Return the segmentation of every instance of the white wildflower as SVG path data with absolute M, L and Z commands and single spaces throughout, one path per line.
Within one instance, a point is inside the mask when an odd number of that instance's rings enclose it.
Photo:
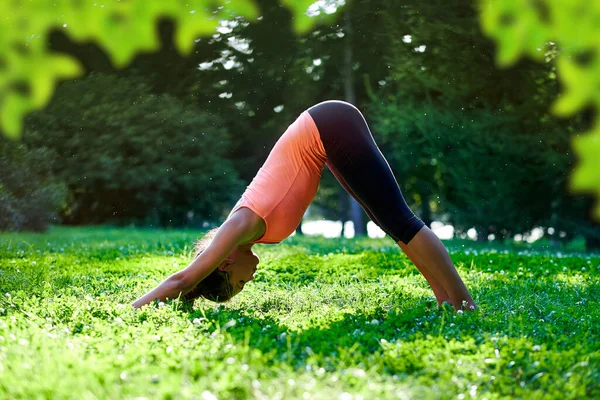
M 217 397 L 214 395 L 209 391 L 203 391 L 201 395 L 202 400 L 217 400 Z
M 227 329 L 236 325 L 236 321 L 235 319 L 231 319 L 231 320 L 227 322 L 227 323 L 222 326 L 222 329 Z

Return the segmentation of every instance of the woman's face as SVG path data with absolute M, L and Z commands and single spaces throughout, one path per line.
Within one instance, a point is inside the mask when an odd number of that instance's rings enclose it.
M 238 246 L 230 253 L 228 257 L 221 265 L 219 269 L 228 272 L 230 282 L 234 289 L 234 293 L 237 294 L 241 291 L 246 283 L 254 279 L 254 274 L 257 270 L 257 266 L 260 260 L 256 253 L 251 250 L 252 244 L 248 244 Z

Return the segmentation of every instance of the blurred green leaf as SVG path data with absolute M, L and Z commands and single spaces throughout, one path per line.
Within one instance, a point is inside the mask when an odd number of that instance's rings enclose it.
M 17 139 L 22 129 L 22 120 L 24 116 L 31 108 L 31 101 L 24 96 L 16 93 L 9 93 L 4 96 L 4 98 L 0 106 L 0 124 L 3 126 L 5 133 L 9 138 Z
M 502 1 L 493 1 L 485 2 L 482 9 L 481 23 L 483 31 L 489 36 L 496 40 L 498 45 L 497 62 L 500 67 L 506 67 L 515 63 L 523 53 L 528 55 L 537 60 L 543 60 L 543 50 L 550 34 L 548 27 L 542 23 L 542 17 L 531 1 L 524 0 L 506 0 Z
M 598 90 L 590 83 L 594 81 L 594 75 L 599 72 L 579 65 L 571 58 L 560 57 L 557 61 L 557 65 L 558 75 L 565 88 L 565 92 L 560 95 L 553 107 L 552 111 L 559 115 L 568 116 L 573 114 L 578 111 L 590 102 Z
M 210 19 L 211 17 L 210 13 L 202 10 L 190 10 L 188 13 L 180 17 L 175 40 L 180 51 L 185 54 L 189 53 L 193 48 L 195 38 L 199 36 L 206 36 L 214 33 L 216 28 L 219 24 L 217 19 Z
M 53 1 L 47 0 L 12 0 L 3 7 L 3 16 L 0 20 L 0 98 L 0 129 L 5 135 L 15 138 L 20 135 L 22 124 L 21 120 L 27 112 L 44 107 L 52 95 L 58 79 L 79 76 L 83 71 L 74 59 L 64 56 L 54 56 L 46 51 L 50 31 L 59 29 L 76 41 L 97 43 L 108 55 L 118 68 L 128 64 L 138 52 L 156 50 L 159 44 L 157 33 L 157 20 L 166 17 L 172 19 L 177 27 L 175 39 L 177 47 L 182 53 L 190 53 L 198 36 L 206 36 L 214 33 L 220 20 L 241 16 L 254 21 L 260 14 L 254 0 L 177 0 L 167 1 L 135 0 L 98 3 L 76 0 Z M 288 0 L 282 0 L 296 16 L 294 26 L 297 32 L 306 32 L 315 21 L 304 14 L 312 1 L 293 2 Z M 29 89 L 24 94 L 22 87 Z
M 260 15 L 258 7 L 256 5 L 254 0 L 247 1 L 231 1 L 225 3 L 226 10 L 230 12 L 232 16 L 237 15 L 243 15 L 250 19 L 256 19 Z
M 281 0 L 282 3 L 292 10 L 294 17 L 293 19 L 294 29 L 296 33 L 304 33 L 308 31 L 313 24 L 313 20 L 307 14 L 308 7 L 315 1 L 313 0 Z
M 503 35 L 506 40 L 504 46 L 500 47 L 497 54 L 497 64 L 502 67 L 509 66 L 513 64 L 519 57 L 522 50 L 521 44 L 518 39 L 516 32 L 507 32 Z
M 586 191 L 596 194 L 600 199 L 600 124 L 596 124 L 595 128 L 591 131 L 573 139 L 573 147 L 579 159 L 579 163 L 573 173 L 571 183 L 572 189 L 580 191 Z M 594 211 L 595 217 L 600 219 L 600 201 L 597 201 Z
M 62 56 L 57 56 L 44 54 L 36 65 L 32 66 L 30 74 L 30 80 L 32 95 L 32 99 L 34 107 L 42 107 L 48 102 L 52 94 L 54 88 L 55 80 L 59 78 L 69 78 L 78 76 L 82 73 L 82 69 L 78 63 L 70 57 Z
M 591 105 L 600 110 L 600 22 L 600 1 L 576 0 L 569 1 L 551 0 L 542 0 L 533 2 L 525 0 L 482 0 L 480 4 L 481 8 L 481 24 L 483 31 L 498 43 L 497 58 L 498 65 L 504 67 L 514 64 L 521 55 L 527 55 L 536 60 L 542 61 L 545 47 L 551 42 L 559 48 L 556 58 L 558 77 L 565 88 L 551 108 L 556 115 L 567 116 L 572 115 Z M 592 192 L 600 198 L 600 127 L 596 119 L 595 127 L 591 132 L 573 140 L 573 145 L 580 161 L 573 172 L 571 186 L 573 190 Z M 600 220 L 600 202 L 596 210 L 596 217 Z

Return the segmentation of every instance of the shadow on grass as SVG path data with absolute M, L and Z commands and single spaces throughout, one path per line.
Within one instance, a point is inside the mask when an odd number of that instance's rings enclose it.
M 592 301 L 600 296 L 600 288 L 596 285 L 585 286 L 566 283 L 558 287 L 551 279 L 541 282 L 493 282 L 482 290 L 490 290 L 480 302 L 481 309 L 471 313 L 457 315 L 449 305 L 440 309 L 432 298 L 416 298 L 415 307 L 408 309 L 375 310 L 367 314 L 343 314 L 332 322 L 311 326 L 306 329 L 292 329 L 280 320 L 267 316 L 259 318 L 251 315 L 257 310 L 247 309 L 230 310 L 221 306 L 200 310 L 187 306 L 180 311 L 189 314 L 188 319 L 203 318 L 213 326 L 208 331 L 227 332 L 235 342 L 248 345 L 266 354 L 272 354 L 275 361 L 284 362 L 295 368 L 302 368 L 311 357 L 339 367 L 345 357 L 351 357 L 353 361 L 348 365 L 356 365 L 358 360 L 381 356 L 382 342 L 407 343 L 425 339 L 429 337 L 462 342 L 472 340 L 478 345 L 497 337 L 530 340 L 539 343 L 546 343 L 557 350 L 600 335 L 600 327 L 595 323 L 599 318 Z M 390 298 L 390 303 L 401 304 L 406 300 L 406 295 L 399 294 Z
M 212 330 L 225 331 L 237 342 L 246 344 L 266 354 L 272 353 L 275 360 L 286 362 L 295 367 L 301 367 L 309 357 L 316 356 L 321 359 L 336 358 L 350 353 L 361 358 L 380 350 L 381 339 L 392 341 L 406 337 L 409 332 L 414 333 L 416 326 L 415 321 L 432 313 L 442 313 L 450 311 L 436 311 L 433 302 L 422 301 L 416 308 L 399 312 L 392 310 L 386 313 L 379 312 L 368 315 L 344 314 L 343 317 L 325 325 L 315 326 L 305 329 L 292 329 L 271 317 L 257 318 L 242 310 L 228 310 L 217 307 L 202 311 L 194 310 L 190 307 L 181 310 L 189 313 L 189 319 L 205 318 L 213 323 Z

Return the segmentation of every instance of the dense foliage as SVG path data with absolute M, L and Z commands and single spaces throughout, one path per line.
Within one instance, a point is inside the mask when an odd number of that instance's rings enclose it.
M 0 60 L 0 126 L 5 134 L 16 137 L 21 133 L 24 114 L 47 105 L 58 79 L 80 75 L 83 70 L 79 62 L 69 54 L 57 54 L 47 47 L 48 38 L 58 29 L 76 42 L 96 41 L 116 66 L 122 67 L 128 64 L 138 52 L 156 50 L 161 43 L 156 21 L 167 18 L 175 22 L 171 43 L 175 42 L 178 51 L 188 54 L 194 50 L 194 38 L 212 34 L 222 21 L 238 21 L 243 17 L 253 20 L 262 20 L 276 4 L 271 0 L 249 1 L 214 1 L 196 0 L 185 3 L 138 0 L 105 4 L 74 2 L 55 3 L 45 0 L 9 2 L 0 26 L 0 48 L 3 54 Z M 589 2 L 581 0 L 571 2 L 541 1 L 537 2 L 496 0 L 481 3 L 479 19 L 484 32 L 500 44 L 496 57 L 499 67 L 514 64 L 522 54 L 546 63 L 556 58 L 555 77 L 559 75 L 564 89 L 552 109 L 560 115 L 571 115 L 589 106 L 598 108 L 597 83 L 600 78 L 598 58 L 597 27 L 598 10 Z M 446 23 L 456 9 L 469 9 L 466 15 L 472 14 L 473 6 L 470 2 L 448 4 L 444 2 L 429 2 L 424 5 L 411 1 L 400 3 L 386 0 L 371 2 L 349 2 L 344 6 L 345 22 L 338 38 L 346 36 L 352 43 L 344 48 L 341 72 L 344 77 L 345 95 L 351 102 L 355 99 L 352 73 L 356 65 L 360 71 L 361 56 L 355 57 L 351 47 L 360 48 L 363 55 L 374 55 L 377 60 L 384 59 L 373 39 L 387 34 L 376 30 L 370 35 L 360 35 L 362 26 L 358 22 L 358 29 L 352 27 L 362 16 L 374 21 L 389 18 L 400 26 L 425 18 L 435 25 L 441 23 L 452 31 L 461 31 L 460 26 Z M 597 192 L 597 179 L 600 126 L 597 122 L 583 135 L 573 138 L 574 148 L 581 160 L 573 177 L 572 186 L 580 191 Z M 279 23 L 279 27 L 293 26 L 296 32 L 306 32 L 317 20 L 316 15 L 325 16 L 323 11 L 345 5 L 343 1 L 314 2 L 310 0 L 297 1 L 281 0 L 293 12 L 293 18 L 285 18 L 290 24 Z M 459 46 L 458 54 L 468 47 L 454 41 L 447 48 Z M 297 46 L 289 46 L 283 53 L 293 52 Z M 221 59 L 227 59 L 231 51 L 221 53 Z M 270 29 L 265 37 L 276 38 Z M 328 44 L 327 33 L 320 40 Z M 396 18 L 394 11 L 402 13 L 402 18 Z M 292 62 L 292 70 L 302 63 Z M 596 216 L 600 215 L 600 207 L 596 207 Z M 442 69 L 448 66 L 441 62 Z
M 232 206 L 242 189 L 227 153 L 230 147 L 230 136 L 222 126 L 220 119 L 167 94 L 153 94 L 148 84 L 138 78 L 94 74 L 85 79 L 66 83 L 60 87 L 54 100 L 48 108 L 32 116 L 28 122 L 25 143 L 34 148 L 50 148 L 57 155 L 51 164 L 53 173 L 69 187 L 70 196 L 67 209 L 64 213 L 64 222 L 77 224 L 113 221 L 127 222 L 144 221 L 148 224 L 169 225 L 195 224 L 205 221 L 217 223 L 226 215 L 226 205 Z
M 58 213 L 66 206 L 67 189 L 62 181 L 58 180 L 52 171 L 56 154 L 49 150 L 42 148 L 28 149 L 23 144 L 10 142 L 0 137 L 0 230 L 25 230 L 44 231 L 49 223 L 59 223 Z
M 600 229 L 590 222 L 591 202 L 587 199 L 568 195 L 567 172 L 573 167 L 575 159 L 570 150 L 570 140 L 573 134 L 585 126 L 584 117 L 563 121 L 548 114 L 547 109 L 558 88 L 554 66 L 550 62 L 557 54 L 552 48 L 546 52 L 547 63 L 542 65 L 524 61 L 510 70 L 498 70 L 493 62 L 494 50 L 491 42 L 480 35 L 476 11 L 469 4 L 456 4 L 446 8 L 441 2 L 434 6 L 430 4 L 409 9 L 400 5 L 390 5 L 382 24 L 393 50 L 386 53 L 390 69 L 389 77 L 370 90 L 367 108 L 375 135 L 398 177 L 407 198 L 426 222 L 434 216 L 450 222 L 461 235 L 474 226 L 480 239 L 508 237 L 541 225 L 556 240 L 571 240 L 574 235 L 584 235 L 590 247 L 596 247 L 600 238 Z M 402 13 L 408 17 L 399 22 L 393 13 Z M 442 20 L 438 12 L 442 7 L 446 10 Z M 438 38 L 446 38 L 442 45 Z
M 569 143 L 574 136 L 591 125 L 590 113 L 560 120 L 547 112 L 561 87 L 554 62 L 561 50 L 556 46 L 544 49 L 544 64 L 524 60 L 509 69 L 498 69 L 494 62 L 495 44 L 481 33 L 478 10 L 472 2 L 431 2 L 382 0 L 320 3 L 307 13 L 321 22 L 313 31 L 298 36 L 291 28 L 297 16 L 277 0 L 260 0 L 255 3 L 261 14 L 258 19 L 235 17 L 221 20 L 215 34 L 198 39 L 187 57 L 179 54 L 177 22 L 162 19 L 156 32 L 161 45 L 156 53 L 138 54 L 124 71 L 114 67 L 111 53 L 94 44 L 75 42 L 67 30 L 55 30 L 49 38 L 50 50 L 77 58 L 86 71 L 86 77 L 60 88 L 47 109 L 27 120 L 25 140 L 31 149 L 50 147 L 60 154 L 52 171 L 60 171 L 71 193 L 62 219 L 67 223 L 131 222 L 149 224 L 218 223 L 244 186 L 234 184 L 236 175 L 248 184 L 283 131 L 306 107 L 326 99 L 352 99 L 364 114 L 384 154 L 388 158 L 411 207 L 424 221 L 441 220 L 452 223 L 461 234 L 475 226 L 480 239 L 507 237 L 540 226 L 556 240 L 566 241 L 583 234 L 590 246 L 600 246 L 600 229 L 590 221 L 591 207 L 590 199 L 569 194 L 568 174 L 577 162 Z M 206 140 L 215 142 L 215 170 L 232 171 L 219 178 L 192 153 L 176 153 L 159 161 L 157 146 L 142 146 L 152 156 L 136 171 L 127 155 L 134 142 L 162 144 L 174 151 L 192 136 L 173 136 L 173 132 L 188 132 L 187 123 L 216 127 Z M 310 218 L 349 219 L 349 198 L 330 173 L 325 173 L 316 199 L 308 214 Z M 199 194 L 200 184 L 192 189 L 185 175 L 195 164 L 198 178 L 206 177 L 213 186 Z M 202 121 L 179 122 L 183 106 Z M 161 108 L 157 115 L 141 117 L 145 109 Z M 153 178 L 161 182 L 156 195 L 149 186 Z M 221 130 L 229 132 L 231 140 L 221 141 Z M 82 120 L 87 113 L 94 115 L 93 122 Z M 193 210 L 195 222 L 184 217 Z M 116 96 L 103 96 L 104 87 Z
M 262 260 L 254 281 L 229 303 L 215 308 L 214 303 L 198 301 L 189 309 L 176 302 L 133 311 L 131 301 L 189 262 L 198 232 L 53 228 L 49 235 L 0 234 L 0 397 L 5 398 L 239 398 L 387 399 L 526 398 L 598 398 L 600 394 L 600 343 L 600 315 L 596 300 L 600 294 L 600 256 L 580 253 L 554 253 L 522 246 L 510 249 L 457 242 L 449 243 L 450 254 L 480 307 L 478 312 L 458 315 L 448 308 L 438 309 L 430 289 L 411 263 L 389 239 L 330 240 L 292 237 L 281 245 L 256 248 Z
M 528 142 L 527 135 L 514 135 L 514 117 L 500 117 L 492 114 L 487 110 L 453 110 L 450 105 L 439 107 L 412 104 L 409 98 L 403 97 L 376 108 L 374 129 L 381 134 L 381 145 L 390 150 L 390 161 L 396 169 L 398 178 L 403 182 L 406 193 L 413 195 L 415 203 L 421 205 L 422 215 L 433 212 L 446 211 L 448 218 L 460 234 L 473 227 L 485 237 L 495 232 L 507 237 L 526 230 L 540 220 L 532 221 L 540 201 L 533 201 L 532 196 L 522 196 L 523 188 L 535 190 L 540 179 L 540 171 L 535 170 L 543 159 L 538 152 L 533 151 L 537 146 L 542 147 L 539 141 Z M 524 164 L 528 166 L 526 174 L 522 171 Z M 430 212 L 428 206 L 436 207 Z

